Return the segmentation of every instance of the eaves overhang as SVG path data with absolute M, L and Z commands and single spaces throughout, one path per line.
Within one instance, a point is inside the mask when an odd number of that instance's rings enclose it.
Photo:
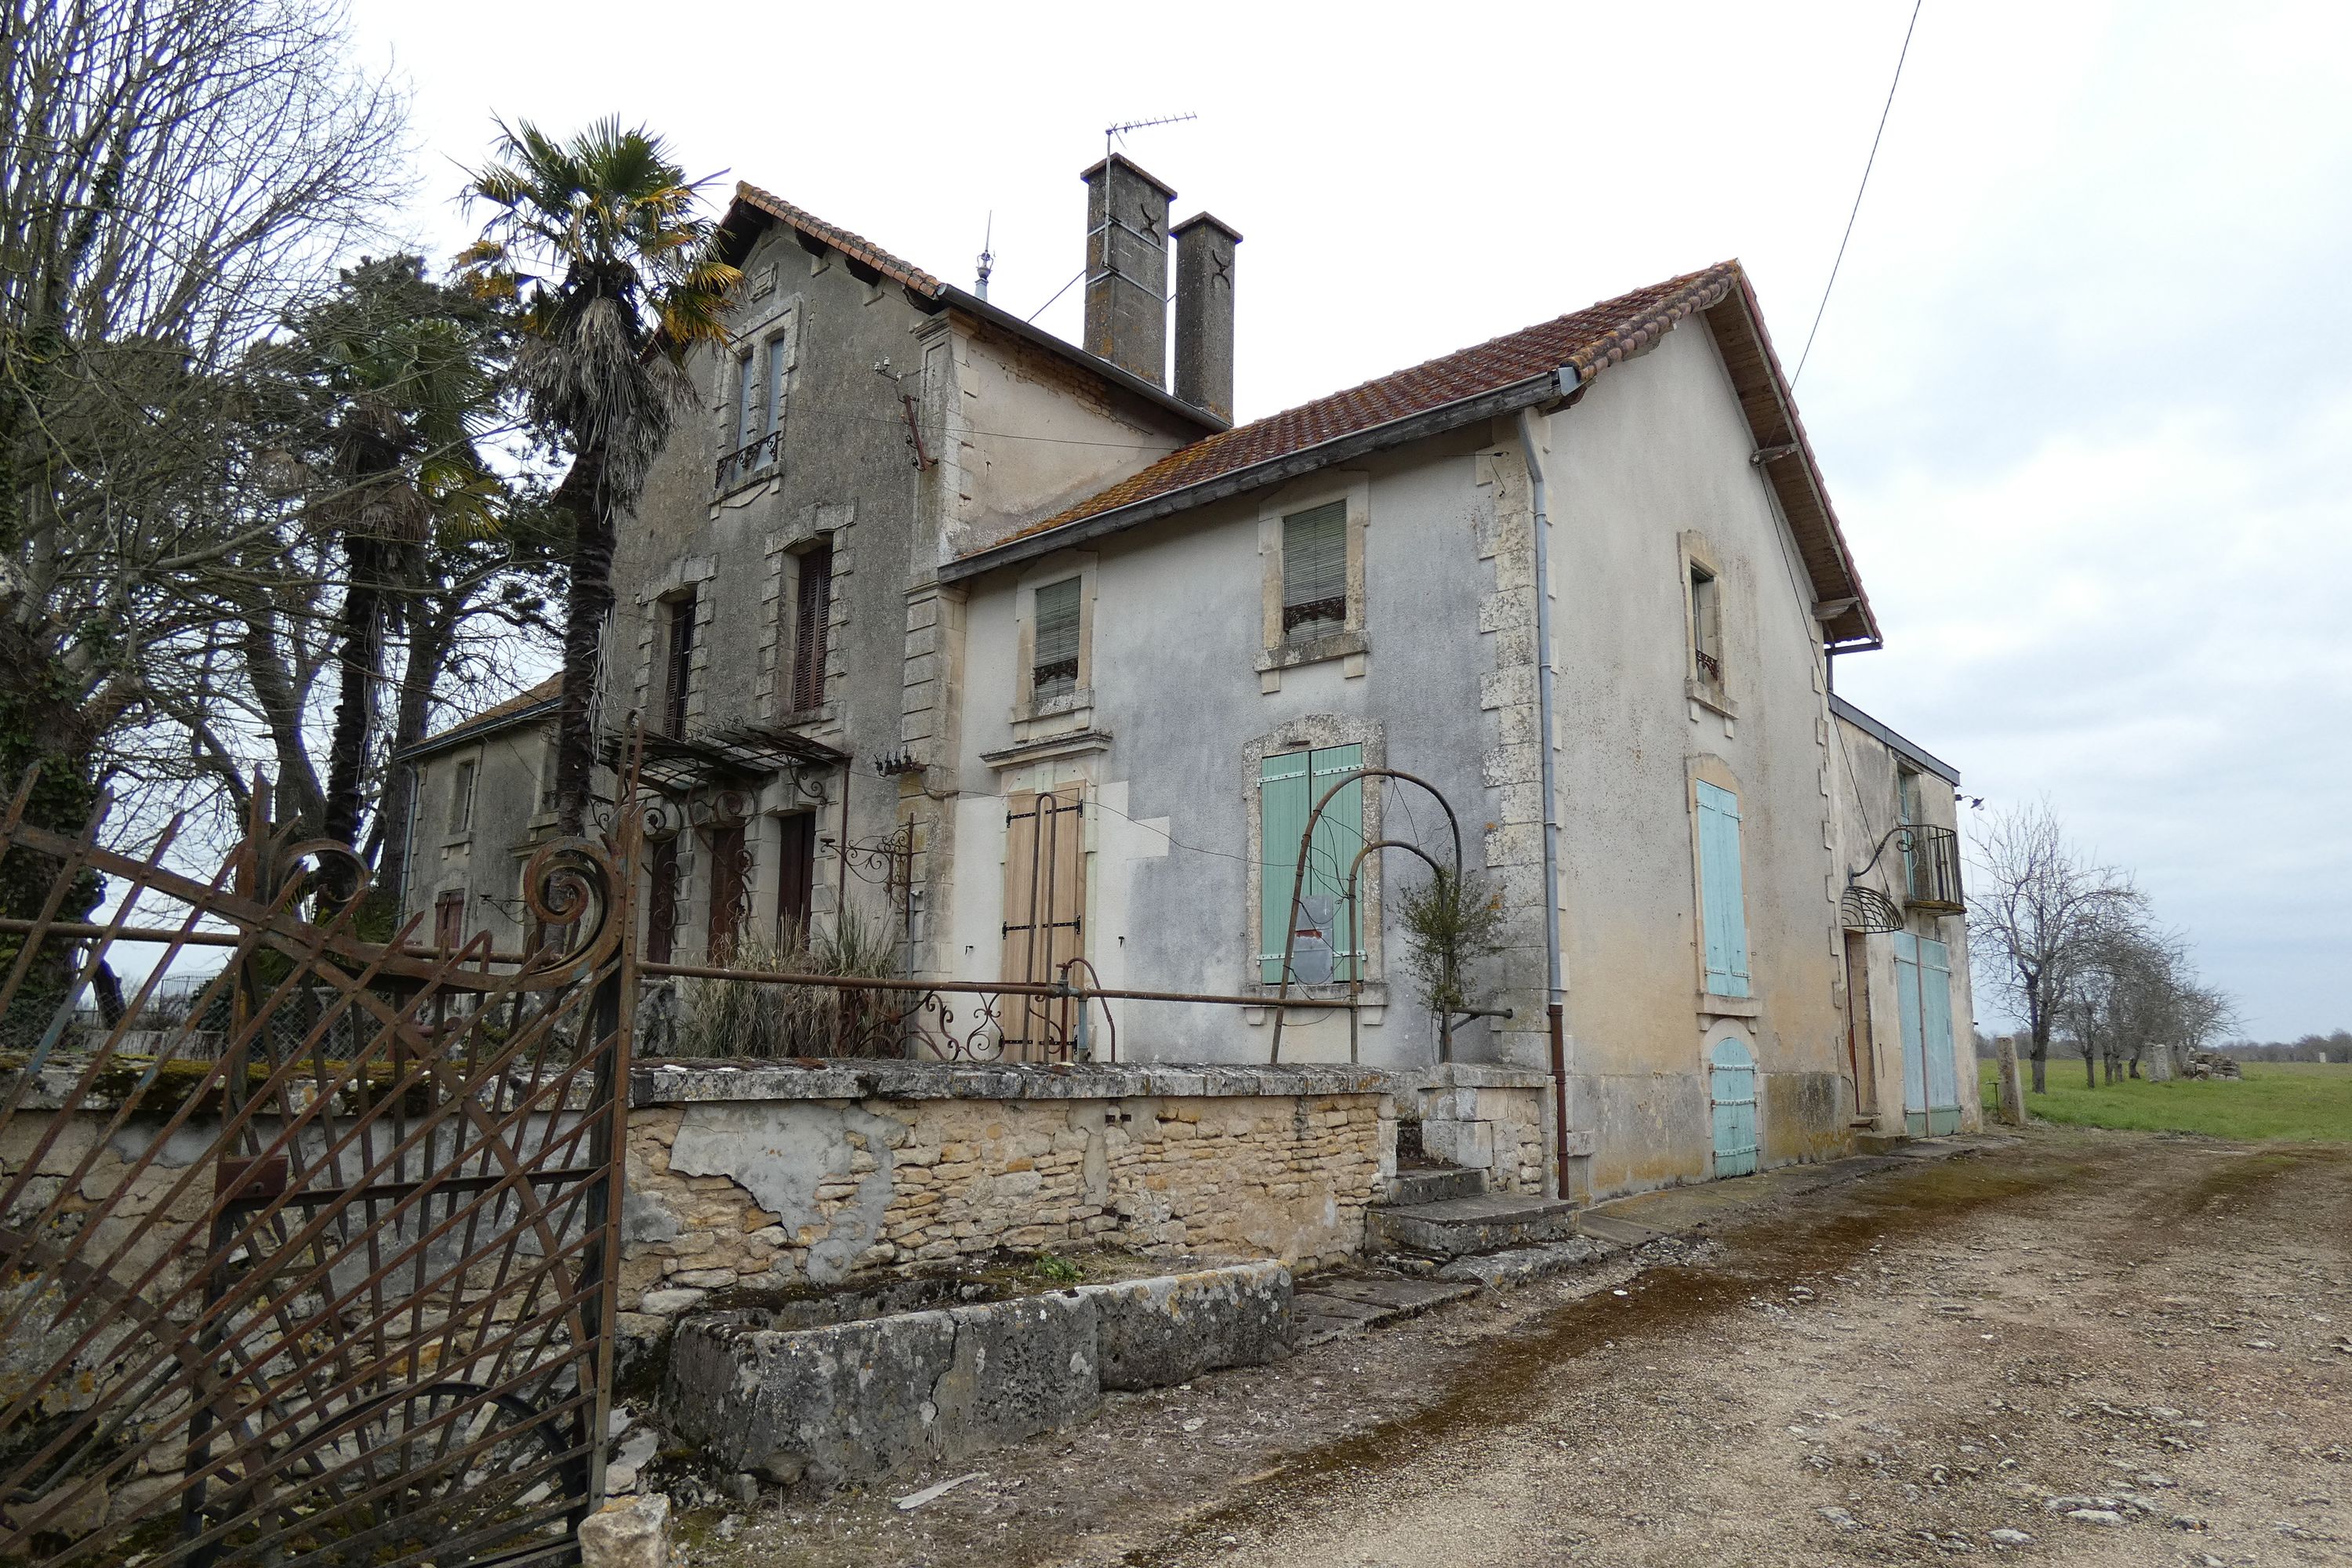
M 1945 780 L 1957 790 L 1962 779 L 1959 771 L 1833 692 L 1830 698 L 1833 716 L 1853 725 L 1922 769 Z
M 963 581 L 1206 504 L 1297 478 L 1323 468 L 1505 416 L 1565 396 L 1577 389 L 1573 369 L 1540 374 L 1308 446 L 1213 477 L 1194 485 L 1156 495 L 1041 532 L 1023 536 L 942 564 L 938 574 L 942 583 Z
M 425 738 L 397 752 L 394 761 L 408 761 L 459 746 L 471 744 L 512 729 L 523 727 L 555 714 L 560 707 L 560 698 L 551 698 L 509 710 L 492 713 L 462 721 L 447 730 Z

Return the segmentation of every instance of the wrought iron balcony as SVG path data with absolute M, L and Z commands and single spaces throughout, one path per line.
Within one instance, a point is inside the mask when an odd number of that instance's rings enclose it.
M 1927 826 L 1910 826 L 1898 830 L 1906 837 L 1903 845 L 1906 903 L 1913 909 L 1938 914 L 1958 914 L 1965 911 L 1958 837 L 1955 829 Z
M 781 460 L 782 430 L 777 429 L 721 457 L 718 462 L 713 488 L 723 490 L 747 481 Z

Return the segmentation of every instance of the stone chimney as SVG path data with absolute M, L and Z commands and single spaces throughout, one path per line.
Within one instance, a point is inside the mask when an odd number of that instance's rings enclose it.
M 1158 386 L 1166 385 L 1166 320 L 1168 214 L 1174 192 L 1119 154 L 1113 153 L 1081 175 L 1088 189 L 1084 349 Z
M 1234 320 L 1234 269 L 1240 234 L 1205 211 L 1186 220 L 1172 231 L 1177 246 L 1176 321 L 1173 389 L 1176 397 L 1231 423 L 1233 415 Z

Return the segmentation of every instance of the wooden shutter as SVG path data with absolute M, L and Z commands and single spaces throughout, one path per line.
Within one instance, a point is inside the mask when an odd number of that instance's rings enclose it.
M 785 331 L 769 339 L 767 343 L 768 367 L 766 424 L 767 433 L 772 436 L 782 431 L 784 421 L 787 377 L 792 363 L 792 334 L 789 326 Z
M 708 925 L 707 963 L 722 965 L 731 961 L 740 928 L 743 902 L 747 889 L 746 837 L 744 825 L 739 822 L 715 828 L 710 837 L 712 863 Z
M 1927 1094 L 1921 979 L 1917 939 L 1908 931 L 1893 934 L 1898 1011 L 1900 1015 L 1904 1065 L 1904 1100 L 1906 1131 L 1924 1135 L 1927 1121 Z
M 696 590 L 690 589 L 667 601 L 667 619 L 663 702 L 665 732 L 672 737 L 684 736 L 690 697 L 697 603 Z
M 1738 801 L 1734 794 L 1701 781 L 1696 785 L 1700 856 L 1701 905 L 1707 991 L 1721 995 L 1749 995 L 1749 971 L 1741 877 Z
M 1345 501 L 1337 501 L 1284 518 L 1283 566 L 1284 635 L 1318 636 L 1343 628 L 1346 620 L 1347 539 Z
M 1297 877 L 1299 845 L 1315 803 L 1339 780 L 1362 769 L 1362 746 L 1352 745 L 1269 756 L 1262 763 L 1260 793 L 1261 895 L 1260 977 L 1263 984 L 1278 984 L 1295 914 L 1292 895 L 1329 897 L 1339 901 L 1331 935 L 1337 980 L 1355 978 L 1363 962 L 1363 949 L 1343 900 L 1349 871 L 1364 841 L 1361 781 L 1350 781 L 1333 796 L 1317 825 L 1304 879 Z
M 1080 579 L 1071 578 L 1035 590 L 1033 650 L 1033 690 L 1040 699 L 1066 695 L 1076 688 L 1080 643 Z
M 1951 983 L 1948 949 L 1940 942 L 1920 937 L 1916 944 L 1921 1011 L 1921 1034 L 1929 1135 L 1940 1136 L 1958 1131 L 1960 1115 L 1958 1065 L 1955 1058 L 1951 1006 Z
M 747 351 L 739 356 L 737 413 L 733 445 L 738 449 L 749 446 L 757 437 L 756 419 L 758 382 L 757 366 L 753 353 Z
M 806 711 L 822 707 L 824 700 L 825 672 L 832 571 L 832 548 L 829 542 L 821 543 L 799 556 L 795 606 L 791 702 L 793 711 Z
M 813 813 L 798 813 L 782 817 L 777 902 L 779 941 L 788 948 L 803 945 L 807 940 L 813 900 L 814 863 L 815 817 Z
M 462 945 L 464 938 L 465 895 L 461 890 L 448 890 L 439 895 L 435 904 L 435 942 L 446 956 Z
M 1048 792 L 1020 791 L 1008 797 L 1004 897 L 1003 978 L 1032 984 L 1054 984 L 1062 978 L 1063 965 L 1084 953 L 1085 863 L 1083 784 L 1068 784 Z M 1043 1060 L 1067 1037 L 1074 1019 L 1066 1004 L 1046 997 L 1007 997 L 1002 1014 L 1006 1059 Z
M 644 952 L 647 961 L 664 964 L 673 960 L 679 891 L 677 840 L 671 838 L 655 846 L 649 858 L 649 889 L 646 900 L 647 922 Z

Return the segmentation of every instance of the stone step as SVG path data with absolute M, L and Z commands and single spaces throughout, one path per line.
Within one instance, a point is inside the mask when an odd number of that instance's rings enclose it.
M 1884 1155 L 1895 1152 L 1913 1141 L 1906 1134 L 1864 1133 L 1857 1135 L 1855 1142 L 1858 1152 L 1867 1155 Z
M 1481 1196 L 1486 1193 L 1486 1176 L 1483 1171 L 1460 1167 L 1442 1166 L 1398 1170 L 1389 1206 L 1411 1206 L 1460 1198 Z
M 1297 1282 L 1292 1300 L 1295 1348 L 1303 1350 L 1346 1333 L 1356 1332 L 1426 1311 L 1433 1307 L 1467 1297 L 1478 1289 L 1476 1281 L 1430 1281 L 1387 1276 L 1313 1277 Z
M 1367 1210 L 1369 1238 L 1374 1246 L 1450 1258 L 1568 1238 L 1577 1234 L 1576 1205 L 1572 1202 L 1517 1194 L 1485 1194 L 1409 1205 L 1378 1206 Z

